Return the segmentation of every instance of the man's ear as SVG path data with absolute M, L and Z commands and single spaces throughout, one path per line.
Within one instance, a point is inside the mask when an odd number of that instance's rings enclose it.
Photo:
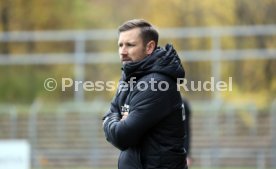
M 153 52 L 156 46 L 156 44 L 152 39 L 151 41 L 147 43 L 146 48 L 146 54 L 149 55 Z

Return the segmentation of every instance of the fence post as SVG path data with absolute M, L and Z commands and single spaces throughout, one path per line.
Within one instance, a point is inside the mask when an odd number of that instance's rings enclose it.
M 13 106 L 10 110 L 10 122 L 11 126 L 10 137 L 11 139 L 15 139 L 17 136 L 17 110 L 15 106 Z
M 257 127 L 258 123 L 257 120 L 258 112 L 257 108 L 255 104 L 252 103 L 246 106 L 249 106 L 247 107 L 250 112 L 251 116 L 252 114 L 252 118 L 253 124 L 251 130 L 250 128 L 250 133 L 251 137 L 255 138 L 253 139 L 257 138 L 257 131 L 258 125 Z
M 214 77 L 215 81 L 215 82 L 220 81 L 221 63 L 220 65 L 221 49 L 220 34 L 218 34 L 218 32 L 214 30 L 212 36 L 212 61 L 212 76 Z M 213 93 L 213 99 L 215 100 L 219 100 L 220 98 L 220 94 L 215 88 L 215 91 Z
M 275 99 L 271 105 L 270 113 L 271 117 L 271 131 L 270 129 L 271 137 L 271 167 L 276 167 L 276 131 L 275 133 L 276 129 L 276 101 Z
M 85 46 L 86 48 L 85 41 L 85 36 L 82 32 L 82 34 L 78 34 L 75 40 L 75 62 L 74 60 L 75 67 L 74 71 L 75 75 L 75 80 L 77 81 L 81 81 L 79 82 L 84 83 L 85 71 L 84 65 L 85 59 Z M 77 85 L 78 87 L 77 91 L 75 91 L 75 93 L 74 98 L 75 102 L 83 102 L 84 100 L 84 92 L 82 87 L 79 86 L 81 85 Z
M 228 132 L 231 136 L 235 136 L 236 132 L 236 123 L 235 110 L 233 105 L 229 104 L 230 105 L 225 106 L 226 116 L 226 122 L 228 127 L 226 128 L 228 128 L 227 131 L 228 129 L 227 134 Z
M 219 114 L 221 110 L 222 106 L 222 101 L 220 100 L 214 100 L 212 107 L 213 112 L 212 112 L 213 117 L 211 118 L 210 125 L 211 129 L 210 132 L 212 136 L 212 148 L 211 152 L 212 162 L 212 167 L 219 167 L 220 159 L 219 160 L 220 156 L 219 158 L 220 149 L 219 144 L 220 134 L 219 134 L 220 132 L 218 128 L 219 128 Z
M 31 154 L 31 159 L 33 162 L 34 167 L 37 169 L 41 168 L 40 167 L 38 159 L 37 148 L 37 113 L 40 107 L 41 107 L 41 103 L 37 101 L 35 101 L 31 106 L 29 112 L 28 132 L 29 141 L 31 146 L 32 153 Z

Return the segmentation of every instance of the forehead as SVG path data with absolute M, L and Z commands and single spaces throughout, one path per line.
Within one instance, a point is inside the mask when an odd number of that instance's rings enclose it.
M 118 42 L 125 42 L 134 41 L 138 41 L 142 40 L 140 35 L 141 31 L 140 28 L 136 28 L 122 32 L 119 34 L 119 38 Z

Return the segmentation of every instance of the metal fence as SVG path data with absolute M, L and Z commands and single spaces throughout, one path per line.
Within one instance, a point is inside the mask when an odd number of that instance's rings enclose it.
M 34 64 L 43 64 L 41 65 L 50 64 L 74 64 L 74 69 L 75 79 L 78 81 L 83 81 L 85 76 L 85 64 L 98 63 L 117 63 L 119 60 L 113 57 L 117 53 L 96 53 L 94 52 L 86 53 L 86 43 L 90 40 L 103 41 L 116 40 L 117 36 L 116 30 L 92 30 L 90 31 L 55 31 L 33 32 L 10 32 L 0 33 L 0 42 L 28 42 L 32 41 L 39 42 L 51 42 L 56 41 L 63 42 L 70 41 L 74 42 L 74 53 L 49 53 L 45 54 L 41 53 L 27 54 L 9 54 L 8 56 L 0 53 L 0 65 L 11 65 Z M 245 26 L 225 27 L 203 28 L 180 28 L 160 29 L 160 34 L 161 38 L 181 39 L 196 38 L 210 38 L 212 46 L 210 50 L 201 50 L 185 51 L 179 50 L 178 53 L 182 59 L 188 62 L 211 61 L 212 65 L 212 76 L 219 81 L 221 69 L 221 61 L 253 59 L 276 59 L 276 48 L 264 49 L 234 49 L 226 50 L 221 48 L 221 39 L 228 36 L 235 37 L 262 36 L 275 36 L 276 32 L 276 25 L 266 25 L 264 26 L 260 25 L 258 26 Z M 80 90 L 75 93 L 75 101 L 79 102 L 84 101 L 84 90 Z M 215 93 L 214 99 L 219 99 L 219 93 Z
M 30 107 L 26 107 L 26 112 L 21 112 L 16 107 L 4 105 L 0 105 L 0 117 L 1 139 L 26 139 L 30 143 L 32 150 L 31 159 L 32 167 L 38 169 L 49 168 L 53 169 L 58 168 L 113 168 L 117 165 L 118 150 L 107 143 L 104 137 L 102 129 L 102 112 L 105 111 L 109 104 L 99 101 L 78 103 L 62 103 L 57 106 L 53 106 L 49 108 L 49 105 L 38 102 L 33 103 Z M 247 167 L 259 169 L 263 169 L 271 167 L 275 167 L 275 137 L 276 101 L 271 106 L 271 110 L 264 116 L 260 116 L 253 106 L 252 111 L 247 112 L 245 107 L 235 107 L 222 102 L 220 104 L 193 102 L 192 132 L 192 156 L 194 160 L 194 165 L 200 168 Z M 249 113 L 255 123 L 249 125 L 240 119 L 240 113 Z

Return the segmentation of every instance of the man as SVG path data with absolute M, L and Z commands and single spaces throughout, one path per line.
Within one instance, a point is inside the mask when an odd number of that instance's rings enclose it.
M 109 110 L 104 117 L 103 126 L 106 138 L 114 146 L 121 150 L 118 165 L 118 169 L 182 169 L 186 168 L 186 152 L 184 148 L 185 128 L 184 116 L 182 113 L 182 101 L 181 96 L 177 88 L 177 78 L 184 78 L 184 70 L 177 54 L 172 45 L 166 45 L 165 48 L 157 47 L 158 43 L 158 33 L 149 23 L 144 20 L 135 19 L 125 22 L 119 29 L 119 37 L 118 42 L 120 58 L 123 64 L 122 71 L 121 84 L 112 102 Z

